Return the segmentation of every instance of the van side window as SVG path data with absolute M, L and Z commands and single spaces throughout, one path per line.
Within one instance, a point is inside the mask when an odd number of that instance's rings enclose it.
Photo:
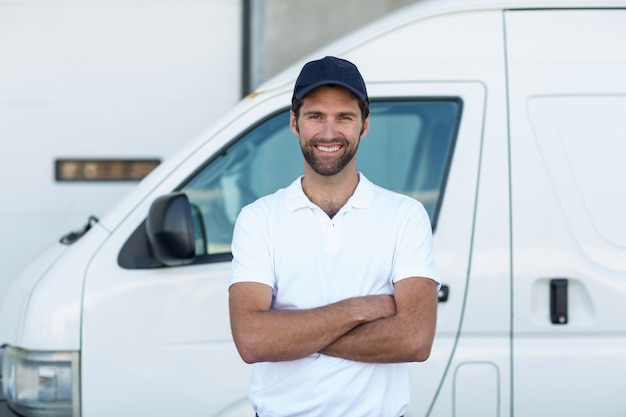
M 265 195 L 287 186 L 303 173 L 303 160 L 298 141 L 289 128 L 289 111 L 284 111 L 264 121 L 234 142 L 181 188 L 188 196 L 193 209 L 196 234 L 196 256 L 229 253 L 235 220 L 242 207 Z M 423 203 L 435 229 L 438 209 L 442 199 L 447 171 L 460 118 L 462 104 L 459 99 L 447 99 L 427 100 L 377 101 L 371 103 L 370 131 L 361 142 L 357 156 L 357 168 L 375 184 L 413 197 Z

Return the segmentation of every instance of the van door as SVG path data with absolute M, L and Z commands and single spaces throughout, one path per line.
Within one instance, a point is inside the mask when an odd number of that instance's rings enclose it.
M 626 48 L 626 10 L 511 11 L 506 13 L 506 29 L 510 100 L 514 301 L 514 387 L 514 413 L 515 417 L 554 416 L 623 416 L 626 409 L 626 267 L 626 188 L 623 183 L 626 173 Z
M 286 91 L 242 115 L 198 150 L 133 212 L 98 252 L 90 266 L 85 284 L 82 359 L 82 405 L 85 417 L 117 415 L 201 415 L 226 416 L 253 415 L 247 400 L 250 367 L 239 358 L 231 338 L 227 304 L 227 292 L 230 273 L 230 244 L 234 222 L 242 206 L 289 184 L 302 173 L 302 157 L 298 142 L 289 129 L 287 104 L 291 93 Z M 437 260 L 448 293 L 441 300 L 434 353 L 426 364 L 413 364 L 414 401 L 407 415 L 425 415 L 445 373 L 458 333 L 468 268 L 485 94 L 482 83 L 423 83 L 374 84 L 369 87 L 371 102 L 371 127 L 357 154 L 358 169 L 374 183 L 411 196 L 423 202 L 432 220 Z M 196 250 L 195 262 L 188 266 L 162 267 L 138 248 L 145 244 L 144 220 L 151 202 L 155 196 L 181 190 L 189 197 L 194 219 Z

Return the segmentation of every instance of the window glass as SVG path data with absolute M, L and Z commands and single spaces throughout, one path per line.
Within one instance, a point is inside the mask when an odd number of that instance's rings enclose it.
M 241 208 L 259 198 L 287 186 L 303 173 L 303 160 L 298 141 L 289 128 L 289 112 L 287 110 L 270 118 L 254 128 L 235 142 L 187 183 L 182 189 L 188 196 L 192 205 L 196 239 L 196 255 L 209 255 L 229 253 L 234 223 Z M 374 183 L 391 190 L 406 194 L 422 202 L 426 208 L 434 227 L 436 223 L 436 216 L 445 184 L 445 178 L 459 119 L 461 102 L 454 99 L 415 101 L 384 101 L 371 103 L 370 131 L 361 143 L 357 155 L 358 170 Z

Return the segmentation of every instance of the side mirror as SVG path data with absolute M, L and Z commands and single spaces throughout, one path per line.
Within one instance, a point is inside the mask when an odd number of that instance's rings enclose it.
M 159 197 L 153 202 L 146 220 L 146 234 L 154 256 L 158 261 L 167 266 L 177 266 L 191 263 L 195 256 L 195 243 L 191 209 L 188 198 L 185 193 L 178 192 Z

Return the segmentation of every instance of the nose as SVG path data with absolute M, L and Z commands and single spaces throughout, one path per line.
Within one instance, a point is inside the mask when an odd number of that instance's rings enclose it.
M 334 120 L 326 120 L 321 128 L 320 137 L 324 139 L 328 139 L 331 140 L 336 138 L 337 136 L 337 131 L 336 124 Z

